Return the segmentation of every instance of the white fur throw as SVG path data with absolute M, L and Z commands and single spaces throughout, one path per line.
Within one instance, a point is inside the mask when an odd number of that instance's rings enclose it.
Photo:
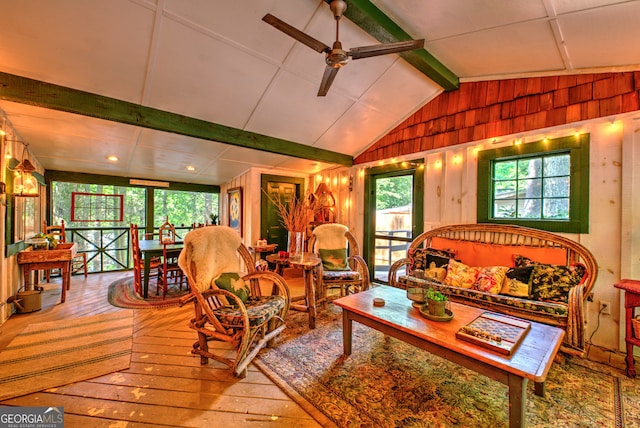
M 209 226 L 195 229 L 187 233 L 184 239 L 184 248 L 179 257 L 178 263 L 189 279 L 189 283 L 201 291 L 209 289 L 213 281 L 225 272 L 239 272 L 239 261 L 237 250 L 241 243 L 241 239 L 237 231 L 225 226 Z
M 349 229 L 344 225 L 336 223 L 330 223 L 328 224 L 324 224 L 317 227 L 313 230 L 313 233 L 316 237 L 316 249 L 340 249 L 347 248 L 347 241 L 345 234 Z

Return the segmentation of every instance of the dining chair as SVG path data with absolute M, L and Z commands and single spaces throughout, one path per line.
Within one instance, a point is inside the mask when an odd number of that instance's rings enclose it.
M 313 229 L 308 245 L 309 250 L 319 256 L 322 262 L 316 270 L 316 293 L 318 297 L 315 303 L 321 303 L 325 306 L 330 297 L 328 291 L 332 289 L 339 289 L 339 296 L 351 294 L 368 289 L 370 285 L 369 271 L 366 263 L 360 254 L 357 241 L 346 225 L 335 223 L 321 224 Z
M 247 367 L 260 350 L 273 345 L 273 340 L 285 327 L 285 319 L 290 306 L 290 294 L 286 279 L 274 272 L 259 272 L 255 270 L 252 257 L 236 230 L 224 226 L 198 228 L 185 235 L 183 250 L 179 258 L 179 265 L 187 277 L 191 293 L 181 298 L 181 303 L 194 302 L 194 317 L 188 326 L 197 332 L 198 339 L 193 345 L 192 353 L 200 356 L 201 365 L 207 364 L 209 358 L 227 365 L 235 376 L 242 378 L 247 375 Z M 209 346 L 211 340 L 231 345 L 233 349 L 228 346 Z
M 169 286 L 178 286 L 181 292 L 184 279 L 184 274 L 178 263 L 178 259 L 182 249 L 169 249 L 166 247 L 170 244 L 163 244 L 163 255 L 162 260 L 157 269 L 157 289 L 156 294 L 157 296 L 162 288 L 163 299 L 165 299 Z
M 139 230 L 136 224 L 131 223 L 130 227 L 131 247 L 133 264 L 134 278 L 134 289 L 137 294 L 142 294 L 144 263 L 140 249 L 139 242 Z M 150 261 L 150 271 L 149 276 L 152 277 L 151 271 L 156 270 L 156 273 L 161 262 L 159 257 L 153 257 Z
M 60 225 L 47 225 L 46 219 L 43 223 L 43 233 L 53 236 L 59 243 L 67 243 L 66 236 L 65 223 L 62 219 Z M 71 275 L 81 272 L 87 277 L 88 271 L 86 253 L 82 252 L 78 252 L 72 257 L 71 264 Z M 51 270 L 46 270 L 46 279 L 48 283 L 50 280 L 50 276 Z

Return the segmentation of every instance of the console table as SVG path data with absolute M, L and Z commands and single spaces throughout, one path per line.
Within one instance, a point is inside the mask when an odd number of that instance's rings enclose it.
M 613 286 L 625 291 L 625 297 L 624 302 L 626 318 L 626 335 L 625 340 L 626 344 L 627 358 L 626 356 L 627 376 L 634 378 L 636 375 L 633 353 L 633 346 L 640 346 L 640 336 L 636 337 L 633 330 L 632 321 L 634 314 L 634 310 L 636 307 L 640 307 L 640 280 L 622 279 Z
M 66 291 L 70 288 L 71 264 L 74 255 L 77 254 L 77 243 L 59 243 L 56 249 L 48 250 L 35 250 L 31 247 L 17 253 L 17 260 L 18 264 L 23 266 L 24 286 L 25 291 L 29 289 L 29 285 L 30 273 L 32 270 L 36 271 L 35 279 L 36 283 L 38 279 L 37 271 L 51 269 L 61 269 L 62 281 L 61 303 L 64 303 L 66 298 Z

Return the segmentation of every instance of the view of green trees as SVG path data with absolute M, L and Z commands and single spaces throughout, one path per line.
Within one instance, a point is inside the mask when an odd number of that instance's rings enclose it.
M 413 186 L 413 177 L 409 175 L 405 175 L 396 177 L 380 178 L 376 180 L 376 209 L 381 210 L 406 206 L 412 204 Z
M 211 223 L 211 214 L 219 214 L 219 201 L 218 194 L 195 192 L 175 191 L 160 189 L 154 190 L 154 225 L 157 227 L 167 220 L 176 226 L 190 226 L 194 223 Z
M 494 162 L 493 184 L 494 214 L 495 218 L 557 219 L 569 219 L 570 173 L 570 155 L 565 153 L 499 161 Z
M 130 267 L 129 230 L 130 223 L 138 224 L 143 232 L 146 225 L 146 188 L 137 187 L 61 182 L 53 181 L 51 186 L 52 202 L 52 215 L 51 224 L 60 224 L 63 219 L 67 230 L 67 240 L 78 243 L 78 251 L 87 253 L 89 271 L 94 272 L 126 269 Z M 190 229 L 192 223 L 211 223 L 211 214 L 218 214 L 219 204 L 219 195 L 214 193 L 175 191 L 163 189 L 154 189 L 154 229 L 157 229 L 167 219 L 178 228 Z M 89 198 L 76 198 L 76 202 L 96 204 L 96 207 L 84 207 L 76 212 L 76 221 L 72 221 L 73 192 L 95 195 L 124 195 L 122 210 L 122 221 L 99 221 L 95 218 L 86 218 L 91 211 L 103 218 L 120 218 L 119 204 L 114 204 L 114 200 L 119 201 L 119 198 L 93 196 Z

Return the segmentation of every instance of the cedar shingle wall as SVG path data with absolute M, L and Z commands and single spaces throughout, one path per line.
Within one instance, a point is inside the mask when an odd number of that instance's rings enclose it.
M 443 147 L 565 124 L 639 110 L 640 72 L 623 72 L 619 73 L 585 74 L 461 83 L 459 90 L 443 93 L 423 107 L 354 160 L 355 164 L 380 160 Z

